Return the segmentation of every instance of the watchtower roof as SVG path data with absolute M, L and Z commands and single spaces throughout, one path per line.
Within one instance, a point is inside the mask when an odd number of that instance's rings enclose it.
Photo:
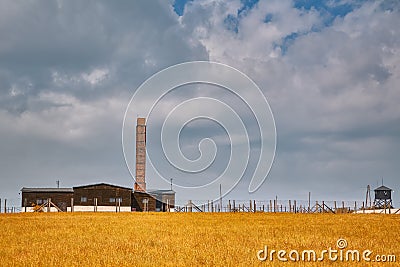
M 375 191 L 391 191 L 393 190 L 383 185 L 375 189 L 373 190 Z

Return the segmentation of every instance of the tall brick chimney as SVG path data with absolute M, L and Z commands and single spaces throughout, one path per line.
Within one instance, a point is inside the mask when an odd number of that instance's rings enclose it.
M 136 135 L 136 179 L 134 187 L 134 191 L 146 192 L 145 172 L 146 162 L 146 122 L 145 118 L 137 118 Z

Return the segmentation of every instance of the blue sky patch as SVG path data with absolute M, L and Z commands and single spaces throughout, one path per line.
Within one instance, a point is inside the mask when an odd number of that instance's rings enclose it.
M 296 0 L 294 3 L 294 7 L 300 9 L 309 10 L 313 9 L 317 10 L 321 14 L 324 19 L 325 26 L 331 26 L 336 17 L 343 17 L 352 12 L 352 11 L 360 6 L 362 2 L 365 2 L 365 0 L 356 0 L 351 3 L 341 3 L 341 1 L 332 1 L 310 0 Z
M 224 23 L 224 24 L 227 29 L 236 33 L 238 33 L 238 31 L 239 19 L 234 15 L 230 14 L 225 18 Z
M 184 8 L 187 2 L 194 1 L 192 0 L 175 0 L 175 1 L 173 5 L 174 11 L 180 16 L 182 16 L 184 12 Z

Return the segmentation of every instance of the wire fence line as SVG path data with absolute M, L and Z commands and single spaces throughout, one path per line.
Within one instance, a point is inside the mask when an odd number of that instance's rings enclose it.
M 220 199 L 212 201 L 208 200 L 188 200 L 174 205 L 174 211 L 177 212 L 281 212 L 304 213 L 352 213 L 356 212 L 361 213 L 369 213 L 376 210 L 381 210 L 382 207 L 378 208 L 374 206 L 371 202 L 366 203 L 363 201 L 334 201 L 330 200 L 326 201 L 322 200 L 313 201 L 309 200 L 285 200 L 274 198 L 276 199 L 264 200 L 234 200 Z M 23 212 L 24 208 L 19 204 L 22 200 L 18 199 L 12 199 L 0 198 L 0 213 L 16 213 Z M 388 209 L 388 213 L 395 213 L 400 214 L 400 210 L 391 211 L 390 207 L 383 207 L 386 213 L 386 209 Z
M 21 204 L 21 199 L 13 198 L 0 198 L 0 213 L 16 213 L 21 212 L 22 208 L 20 202 Z
M 178 212 L 281 212 L 304 213 L 350 213 L 357 212 L 359 213 L 377 210 L 381 210 L 383 207 L 376 207 L 370 202 L 366 203 L 362 201 L 329 201 L 287 200 L 272 199 L 270 200 L 218 200 L 214 201 L 194 200 L 189 200 L 185 205 L 175 205 L 175 211 Z M 389 211 L 393 207 L 385 206 L 384 209 Z

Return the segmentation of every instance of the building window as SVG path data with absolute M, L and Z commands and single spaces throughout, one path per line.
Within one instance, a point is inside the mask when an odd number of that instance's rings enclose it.
M 110 200 L 110 203 L 117 203 L 115 202 L 120 203 L 122 202 L 122 198 L 120 197 L 116 197 L 118 198 L 110 198 L 109 202 Z
M 83 196 L 81 196 L 81 202 L 87 202 L 87 197 Z

